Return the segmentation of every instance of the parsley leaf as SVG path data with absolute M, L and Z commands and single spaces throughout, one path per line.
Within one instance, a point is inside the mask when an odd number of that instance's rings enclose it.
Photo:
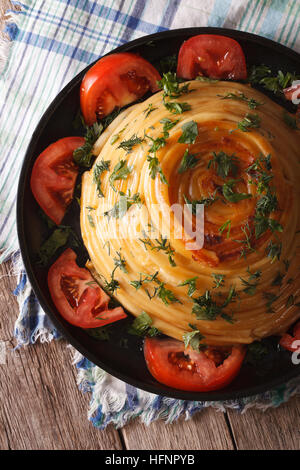
M 215 285 L 214 284 L 213 288 L 216 289 L 220 287 L 224 286 L 225 282 L 225 276 L 224 274 L 220 274 L 212 273 L 212 278 L 213 276 Z
M 134 204 L 136 204 L 141 205 L 142 203 L 139 193 L 134 194 L 132 197 L 120 191 L 120 199 L 113 207 L 113 208 L 108 211 L 104 212 L 104 216 L 116 218 L 118 219 L 123 217 L 130 207 Z
M 217 175 L 223 178 L 227 177 L 230 173 L 234 176 L 236 176 L 238 169 L 238 161 L 237 157 L 233 154 L 229 155 L 222 151 L 218 152 L 220 153 L 213 152 L 213 157 L 208 163 L 208 170 L 212 165 L 215 170 L 216 168 Z
M 120 160 L 116 165 L 112 173 L 109 178 L 109 181 L 111 186 L 116 193 L 116 189 L 114 186 L 114 181 L 119 180 L 125 180 L 132 171 L 133 170 L 133 166 L 128 166 L 126 160 Z
M 191 109 L 191 105 L 189 103 L 185 102 L 177 102 L 173 101 L 168 102 L 164 100 L 164 105 L 168 111 L 172 113 L 173 114 L 182 114 L 182 113 L 190 110 Z
M 228 202 L 236 203 L 242 200 L 251 198 L 252 196 L 251 194 L 247 193 L 235 193 L 233 190 L 234 185 L 240 180 L 230 179 L 223 185 L 222 190 L 224 196 L 226 200 L 230 201 Z
M 196 290 L 196 282 L 198 278 L 198 276 L 195 276 L 195 277 L 187 279 L 178 285 L 179 287 L 188 286 L 188 296 L 192 296 Z
M 211 205 L 219 199 L 219 198 L 215 196 L 216 192 L 215 190 L 214 194 L 209 196 L 210 197 L 200 199 L 198 200 L 192 200 L 188 199 L 184 194 L 184 199 L 186 204 L 187 204 L 189 209 L 192 213 L 192 214 L 196 216 L 198 212 L 198 205 L 210 206 Z
M 205 348 L 205 345 L 201 342 L 205 337 L 196 329 L 192 330 L 194 331 L 183 333 L 183 338 L 184 344 L 186 348 L 189 346 L 193 349 L 197 351 L 201 350 L 201 349 Z
M 168 183 L 160 165 L 158 158 L 155 156 L 148 155 L 147 158 L 148 163 L 149 161 L 149 166 L 150 174 L 152 179 L 156 179 L 155 178 L 158 173 L 160 176 L 161 182 L 165 184 L 169 184 Z
M 99 197 L 104 197 L 103 190 L 102 192 L 101 185 L 101 180 L 100 178 L 103 172 L 108 171 L 110 166 L 110 161 L 105 161 L 102 159 L 100 163 L 96 163 L 93 169 L 93 182 L 96 184 L 97 188 L 97 192 Z
M 194 144 L 198 135 L 198 130 L 197 123 L 194 121 L 190 121 L 185 123 L 182 125 L 182 134 L 178 140 L 179 144 L 180 143 Z
M 152 337 L 157 335 L 161 332 L 156 328 L 152 326 L 151 326 L 153 322 L 151 317 L 144 311 L 140 314 L 140 315 L 135 318 L 128 330 L 128 334 L 129 333 L 136 336 L 148 336 Z
M 66 244 L 72 231 L 71 227 L 67 226 L 62 226 L 57 228 L 53 231 L 49 237 L 41 246 L 38 253 L 38 263 L 42 266 L 47 266 L 59 248 L 60 248 Z
M 193 168 L 197 165 L 199 161 L 196 157 L 197 154 L 190 154 L 188 149 L 185 150 L 185 151 L 179 167 L 178 169 L 178 173 L 180 173 L 180 174 L 188 170 Z
M 94 144 L 101 134 L 103 130 L 103 124 L 94 123 L 91 127 L 86 127 L 85 143 L 80 147 L 74 150 L 73 154 L 73 158 L 76 164 L 86 168 L 90 168 L 93 160 L 94 156 L 92 152 Z
M 229 238 L 231 229 L 231 221 L 229 218 L 228 220 L 223 223 L 225 224 L 221 224 L 223 225 L 218 228 L 220 229 L 218 229 L 221 234 L 223 234 L 224 230 L 228 229 L 227 230 L 227 233 L 226 238 Z
M 144 140 L 144 138 L 140 138 L 135 133 L 130 139 L 122 141 L 118 147 L 116 148 L 121 148 L 126 151 L 127 154 L 131 153 L 133 149 L 133 147 L 143 142 Z
M 237 123 L 237 128 L 244 132 L 249 132 L 250 129 L 255 128 L 259 128 L 261 123 L 261 118 L 256 114 L 247 113 L 243 120 Z
M 227 93 L 227 94 L 223 96 L 221 95 L 217 95 L 222 99 L 230 99 L 239 101 L 243 101 L 247 103 L 249 108 L 252 109 L 254 109 L 263 104 L 263 103 L 257 101 L 253 98 L 249 98 L 242 92 L 239 92 L 235 93 Z
M 181 86 L 177 78 L 176 73 L 173 73 L 169 71 L 169 72 L 163 74 L 163 76 L 161 80 L 157 82 L 159 87 L 164 91 L 164 96 L 168 96 L 170 98 L 177 98 L 183 94 L 188 93 L 190 92 L 189 87 L 190 84 L 188 83 Z
M 283 120 L 287 126 L 294 130 L 296 130 L 300 128 L 297 126 L 297 122 L 296 117 L 292 116 L 286 112 L 284 112 L 283 115 Z
M 271 258 L 271 263 L 272 263 L 276 260 L 280 260 L 281 252 L 282 248 L 282 244 L 281 242 L 277 243 L 275 243 L 271 240 L 268 245 L 266 249 L 266 252 L 267 256 Z

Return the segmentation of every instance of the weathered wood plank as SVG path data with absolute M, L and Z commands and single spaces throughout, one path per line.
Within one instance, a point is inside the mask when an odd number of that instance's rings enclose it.
M 234 446 L 223 413 L 212 409 L 205 409 L 194 416 L 193 420 L 185 421 L 182 419 L 175 423 L 166 425 L 160 421 L 152 423 L 148 426 L 142 424 L 137 420 L 124 427 L 122 430 L 124 441 L 127 448 L 137 450 L 141 449 L 160 450 L 229 450 L 234 448 Z
M 111 427 L 105 431 L 96 430 L 88 421 L 86 415 L 89 397 L 78 390 L 76 383 L 76 370 L 71 364 L 71 354 L 65 341 L 55 342 L 48 344 L 41 344 L 13 351 L 14 341 L 12 337 L 13 325 L 18 312 L 17 302 L 11 293 L 15 283 L 13 279 L 7 276 L 9 265 L 0 266 L 0 342 L 4 341 L 6 352 L 6 359 L 1 354 L 0 361 L 0 449 L 121 449 L 122 445 L 117 431 Z
M 233 410 L 228 411 L 228 416 L 236 443 L 238 449 L 247 450 L 300 450 L 300 397 L 294 397 L 287 403 L 275 409 L 273 408 L 264 412 L 253 408 L 241 415 Z

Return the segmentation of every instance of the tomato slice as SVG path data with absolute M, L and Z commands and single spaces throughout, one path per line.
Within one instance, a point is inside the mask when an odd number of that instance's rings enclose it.
M 293 336 L 287 333 L 284 334 L 281 338 L 279 342 L 279 345 L 283 347 L 285 349 L 292 352 L 299 351 L 300 351 L 300 320 L 294 327 L 293 332 Z
M 48 276 L 48 285 L 52 299 L 57 309 L 64 319 L 76 326 L 84 328 L 94 328 L 104 326 L 127 317 L 122 307 L 113 308 L 109 310 L 108 305 L 110 298 L 98 285 L 87 269 L 79 267 L 76 262 L 76 253 L 68 247 L 49 269 Z
M 49 218 L 59 225 L 64 217 L 66 210 L 72 199 L 76 180 L 78 173 L 78 168 L 73 159 L 73 151 L 77 148 L 83 145 L 85 141 L 83 137 L 67 137 L 61 139 L 50 145 L 38 156 L 34 164 L 30 182 L 32 193 L 40 206 Z
M 177 75 L 182 78 L 189 79 L 193 79 L 200 75 L 218 79 L 227 79 L 238 80 L 247 78 L 247 71 L 245 57 L 242 49 L 238 42 L 228 37 L 216 35 L 204 35 L 206 34 L 192 37 L 183 43 L 180 49 L 178 58 Z
M 230 383 L 237 375 L 241 367 L 245 354 L 245 348 L 239 345 L 228 348 L 219 348 L 208 347 L 205 351 L 197 352 L 189 348 L 187 350 L 183 343 L 179 341 L 171 339 L 166 339 L 146 338 L 144 345 L 144 354 L 147 365 L 150 372 L 156 380 L 170 387 L 182 390 L 202 392 L 216 390 L 224 387 Z
M 102 58 L 88 70 L 82 81 L 80 92 L 80 103 L 83 116 L 87 125 L 91 125 L 96 122 L 97 118 L 101 119 L 110 113 L 116 108 L 122 107 L 142 97 L 149 89 L 153 92 L 158 91 L 157 81 L 161 79 L 160 74 L 148 61 L 137 55 L 132 53 L 116 53 Z

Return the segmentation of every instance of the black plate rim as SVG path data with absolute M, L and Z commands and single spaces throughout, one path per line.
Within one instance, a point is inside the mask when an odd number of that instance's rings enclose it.
M 39 138 L 51 116 L 73 87 L 79 83 L 86 72 L 98 59 L 76 75 L 59 93 L 50 104 L 37 124 L 25 154 L 20 174 L 17 195 L 17 207 L 16 211 L 17 221 L 17 231 L 20 249 L 25 269 L 32 287 L 42 308 L 49 317 L 58 331 L 67 339 L 70 344 L 89 360 L 110 374 L 126 383 L 138 388 L 155 394 L 159 393 L 155 385 L 146 384 L 110 367 L 102 361 L 77 340 L 59 318 L 53 315 L 33 272 L 32 263 L 25 241 L 25 230 L 22 206 L 24 195 L 26 189 L 25 184 L 26 178 L 32 158 L 30 150 L 35 140 Z M 165 38 L 169 39 L 180 36 L 203 34 L 220 34 L 231 37 L 237 40 L 241 39 L 270 47 L 296 61 L 300 62 L 300 54 L 283 45 L 264 37 L 243 31 L 225 28 L 209 27 L 193 27 L 164 31 L 144 36 L 124 44 L 104 55 L 117 52 L 128 51 L 139 46 L 144 45 L 153 40 L 159 40 Z M 226 391 L 226 389 L 212 392 L 188 392 L 170 388 L 163 396 L 183 400 L 210 401 L 210 402 L 234 400 L 249 397 L 266 392 L 286 383 L 299 375 L 299 368 L 295 368 L 277 378 L 268 381 L 267 383 L 249 387 L 243 391 Z

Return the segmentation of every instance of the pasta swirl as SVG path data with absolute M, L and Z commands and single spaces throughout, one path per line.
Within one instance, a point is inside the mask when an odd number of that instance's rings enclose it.
M 117 280 L 112 292 L 124 307 L 136 317 L 144 310 L 152 317 L 154 326 L 167 335 L 182 340 L 184 333 L 196 328 L 205 338 L 206 344 L 221 345 L 250 342 L 274 334 L 282 334 L 299 316 L 299 234 L 299 131 L 290 129 L 283 120 L 284 109 L 264 95 L 248 86 L 230 82 L 207 83 L 191 81 L 188 92 L 176 99 L 176 103 L 185 103 L 186 111 L 174 115 L 164 104 L 162 91 L 127 109 L 117 117 L 102 135 L 95 146 L 97 158 L 92 169 L 84 174 L 82 185 L 81 210 L 81 229 L 84 242 L 91 259 L 90 268 L 104 287 Z M 204 248 L 186 249 L 192 238 L 182 227 L 180 218 L 170 210 L 170 206 L 188 207 L 193 227 L 197 200 L 204 205 Z

